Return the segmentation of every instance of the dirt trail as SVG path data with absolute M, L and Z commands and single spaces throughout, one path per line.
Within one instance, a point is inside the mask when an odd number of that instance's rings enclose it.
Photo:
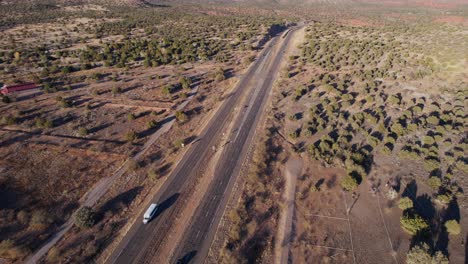
M 275 263 L 278 264 L 284 263 L 288 263 L 288 259 L 289 253 L 290 243 L 292 232 L 292 224 L 294 209 L 295 194 L 296 188 L 296 183 L 297 177 L 301 174 L 303 165 L 301 158 L 294 157 L 287 160 L 284 172 L 285 182 L 285 186 L 283 194 L 283 205 L 281 213 L 278 227 L 278 231 L 276 239 L 275 248 Z

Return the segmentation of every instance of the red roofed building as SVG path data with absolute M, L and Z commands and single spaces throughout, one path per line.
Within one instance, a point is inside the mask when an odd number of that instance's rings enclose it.
M 38 88 L 39 88 L 39 86 L 33 83 L 28 83 L 24 84 L 16 85 L 9 86 L 5 85 L 0 89 L 0 93 L 1 93 L 4 95 L 10 94 L 11 93 L 16 92 L 33 89 Z

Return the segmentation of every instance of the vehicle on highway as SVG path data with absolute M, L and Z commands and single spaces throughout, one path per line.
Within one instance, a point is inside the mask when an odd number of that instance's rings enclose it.
M 154 203 L 152 203 L 146 211 L 144 215 L 143 222 L 145 224 L 147 224 L 154 216 L 158 208 L 158 205 Z

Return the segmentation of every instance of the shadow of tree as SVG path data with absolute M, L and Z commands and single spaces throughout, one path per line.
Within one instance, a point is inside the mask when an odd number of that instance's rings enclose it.
M 109 212 L 114 213 L 115 213 L 123 208 L 128 206 L 142 190 L 144 188 L 140 186 L 131 189 L 125 192 L 120 194 L 109 200 L 104 204 L 102 205 L 96 215 L 96 220 L 97 222 L 101 221 L 104 217 L 105 214 Z
M 172 206 L 178 199 L 180 195 L 180 193 L 176 193 L 172 195 L 159 204 L 158 209 L 154 218 L 156 218 L 160 215 L 166 210 Z
M 191 262 L 196 255 L 197 253 L 197 251 L 193 250 L 195 251 L 191 251 L 184 255 L 182 258 L 178 259 L 176 263 L 179 264 L 187 264 Z

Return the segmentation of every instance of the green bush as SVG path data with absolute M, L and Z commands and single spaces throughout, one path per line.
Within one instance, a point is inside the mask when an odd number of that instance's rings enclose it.
M 440 162 L 438 160 L 430 158 L 428 158 L 424 160 L 424 167 L 427 171 L 431 172 L 435 170 L 440 168 Z
M 427 184 L 434 190 L 438 190 L 439 188 L 442 184 L 441 180 L 439 180 L 441 179 L 435 176 L 433 176 L 431 177 L 427 180 Z
M 74 223 L 78 226 L 82 228 L 88 228 L 92 227 L 95 223 L 95 214 L 92 208 L 86 206 L 81 208 L 75 213 L 74 218 Z
M 429 124 L 434 125 L 434 126 L 439 124 L 440 121 L 438 120 L 440 119 L 435 116 L 428 116 L 430 117 L 426 118 L 426 122 Z
M 401 198 L 398 202 L 398 207 L 402 210 L 406 210 L 412 208 L 413 208 L 413 201 L 408 197 L 403 197 L 405 198 Z
M 431 256 L 429 247 L 426 243 L 421 245 L 417 245 L 412 248 L 408 253 L 406 257 L 406 263 L 409 264 L 449 264 L 447 257 L 443 255 L 440 251 L 437 251 L 434 256 Z
M 87 129 L 84 127 L 80 127 L 78 130 L 78 135 L 82 137 L 86 136 L 86 134 L 87 136 L 89 132 L 88 129 Z
M 157 127 L 158 126 L 158 122 L 155 120 L 151 120 L 149 121 L 148 121 L 147 125 L 148 129 L 152 129 Z
M 40 230 L 47 228 L 49 225 L 53 223 L 53 218 L 44 210 L 38 210 L 33 212 L 30 222 L 30 225 L 33 229 Z
M 17 118 L 10 115 L 6 116 L 3 116 L 0 121 L 1 124 L 4 125 L 13 125 L 18 123 L 18 122 Z
M 351 176 L 350 175 L 346 175 L 348 176 L 343 177 L 340 184 L 341 184 L 342 188 L 347 191 L 352 191 L 356 189 L 358 185 L 357 180 Z
M 437 194 L 436 200 L 441 203 L 444 204 L 449 204 L 451 200 L 451 196 L 443 194 L 439 194 L 438 196 Z
M 177 111 L 175 112 L 175 116 L 177 120 L 177 121 L 182 122 L 184 122 L 188 120 L 188 116 L 182 111 Z
M 127 115 L 127 119 L 130 121 L 135 120 L 136 116 L 132 113 L 130 113 Z
M 138 134 L 133 130 L 128 131 L 125 135 L 125 140 L 129 142 L 133 142 L 134 141 L 138 138 Z
M 122 91 L 120 87 L 113 87 L 111 91 L 113 95 L 114 95 L 122 93 Z
M 22 246 L 15 245 L 14 241 L 10 239 L 6 239 L 0 242 L 0 257 L 6 259 L 5 263 L 9 263 L 14 262 L 11 260 L 15 260 L 21 258 L 28 253 L 26 249 Z
M 153 168 L 150 168 L 147 173 L 148 178 L 153 182 L 156 181 L 159 175 L 157 171 Z
M 428 224 L 423 218 L 416 214 L 412 215 L 406 214 L 400 218 L 400 222 L 403 229 L 408 233 L 412 235 L 414 235 L 427 229 L 429 226 Z
M 423 139 L 423 143 L 426 145 L 433 145 L 435 142 L 434 138 L 431 136 L 424 136 Z
M 399 136 L 402 136 L 405 132 L 405 130 L 403 126 L 399 123 L 395 123 L 391 126 L 390 130 L 394 133 Z
M 460 224 L 455 220 L 450 220 L 445 223 L 445 226 L 447 230 L 450 235 L 456 235 L 460 234 L 461 230 Z

